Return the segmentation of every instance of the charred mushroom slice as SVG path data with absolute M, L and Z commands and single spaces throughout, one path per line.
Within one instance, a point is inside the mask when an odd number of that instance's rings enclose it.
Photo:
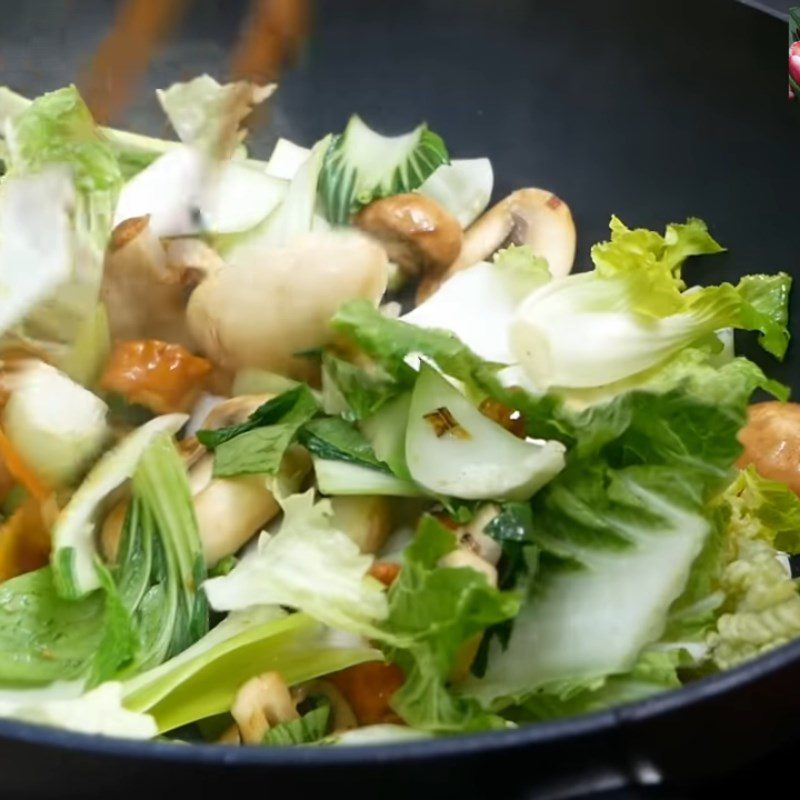
M 119 224 L 113 231 L 106 256 L 101 292 L 101 296 L 107 310 L 112 338 L 118 340 L 153 338 L 183 345 L 191 349 L 193 344 L 186 322 L 186 306 L 189 295 L 202 278 L 200 270 L 171 266 L 161 242 L 151 229 L 148 216 L 130 218 Z
M 378 240 L 386 251 L 388 258 L 399 266 L 405 277 L 410 278 L 438 276 L 443 273 L 456 258 L 461 250 L 463 235 L 460 224 L 451 214 L 430 198 L 414 193 L 405 193 L 374 201 L 364 208 L 355 218 L 355 224 Z
M 575 256 L 576 242 L 575 226 L 569 208 L 560 198 L 548 191 L 536 188 L 529 188 L 516 191 L 494 206 L 473 224 L 466 232 L 459 256 L 450 266 L 440 280 L 426 280 L 421 284 L 416 299 L 419 303 L 436 290 L 442 282 L 460 270 L 491 257 L 499 249 L 512 245 L 527 244 L 536 254 L 546 258 L 553 277 L 563 277 L 571 271 Z

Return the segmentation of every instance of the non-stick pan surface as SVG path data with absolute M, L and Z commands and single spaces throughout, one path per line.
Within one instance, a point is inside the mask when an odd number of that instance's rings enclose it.
M 611 212 L 633 225 L 657 228 L 670 221 L 700 215 L 731 252 L 693 265 L 696 278 L 715 282 L 753 271 L 798 270 L 798 151 L 800 115 L 786 104 L 786 28 L 780 21 L 728 0 L 572 0 L 327 0 L 318 3 L 315 32 L 301 65 L 286 76 L 269 127 L 255 138 L 265 146 L 279 134 L 308 144 L 329 130 L 339 130 L 353 110 L 386 132 L 401 132 L 425 118 L 458 156 L 490 155 L 497 175 L 497 195 L 527 184 L 549 188 L 571 204 L 579 234 L 579 265 L 586 266 L 589 244 L 605 237 Z M 0 721 L 0 793 L 3 797 L 226 796 L 312 797 L 321 794 L 348 797 L 552 797 L 629 782 L 682 781 L 740 764 L 773 746 L 796 728 L 800 710 L 800 641 L 739 669 L 640 704 L 593 716 L 501 733 L 374 749 L 229 749 L 101 740 Z M 111 21 L 112 2 L 2 2 L 0 81 L 30 95 L 66 84 Z M 197 0 L 188 25 L 158 60 L 150 80 L 154 87 L 207 70 L 223 76 L 226 53 L 241 18 L 243 2 Z M 799 389 L 797 348 L 772 372 Z M 132 124 L 160 132 L 152 107 L 143 102 L 130 112 Z

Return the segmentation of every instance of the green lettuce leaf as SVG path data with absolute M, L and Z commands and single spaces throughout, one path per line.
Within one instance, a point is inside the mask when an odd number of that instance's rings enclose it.
M 300 435 L 300 441 L 313 456 L 323 459 L 344 461 L 389 472 L 386 465 L 378 460 L 371 445 L 360 431 L 351 424 L 337 416 L 312 420 L 304 425 Z
M 0 683 L 4 685 L 39 685 L 58 680 L 68 681 L 83 678 L 102 639 L 105 601 L 102 593 L 97 592 L 77 601 L 66 601 L 57 593 L 50 566 L 0 583 Z
M 518 705 L 505 709 L 503 713 L 506 718 L 517 723 L 538 722 L 596 712 L 612 707 L 645 699 L 657 693 L 680 687 L 677 669 L 680 659 L 675 652 L 644 651 L 632 669 L 628 673 L 614 676 L 602 681 L 566 683 L 554 690 L 532 693 Z
M 507 650 L 496 643 L 489 652 L 486 675 L 469 686 L 470 695 L 503 706 L 535 692 L 547 692 L 564 681 L 594 682 L 631 671 L 643 648 L 658 641 L 666 628 L 671 604 L 682 594 L 714 525 L 709 501 L 726 485 L 732 465 L 742 450 L 736 436 L 744 420 L 748 394 L 736 396 L 732 385 L 727 403 L 713 406 L 681 390 L 658 394 L 631 392 L 604 406 L 593 407 L 575 416 L 574 424 L 582 433 L 569 455 L 567 468 L 532 499 L 533 539 L 542 553 L 529 597 L 517 617 Z
M 720 587 L 725 594 L 723 610 L 709 639 L 711 657 L 718 668 L 726 669 L 757 656 L 800 636 L 800 595 L 784 564 L 780 562 L 773 547 L 761 539 L 742 538 L 737 542 L 737 554 L 722 572 Z
M 85 319 L 93 313 L 97 303 L 106 244 L 112 228 L 114 208 L 123 180 L 116 154 L 103 133 L 95 124 L 89 111 L 73 85 L 38 98 L 8 122 L 7 139 L 9 150 L 9 175 L 28 176 L 57 165 L 70 169 L 75 190 L 74 207 L 69 208 L 71 233 L 71 270 L 46 297 L 30 309 L 15 333 L 24 339 L 31 339 L 52 350 L 60 358 L 65 358 Z
M 528 378 L 538 387 L 583 388 L 601 386 L 635 375 L 664 361 L 671 356 L 727 327 L 761 331 L 760 343 L 773 355 L 781 359 L 788 343 L 788 331 L 777 320 L 785 317 L 787 293 L 772 292 L 768 295 L 773 304 L 762 311 L 751 304 L 752 287 L 759 282 L 788 284 L 789 276 L 751 276 L 735 286 L 725 283 L 678 293 L 670 273 L 622 272 L 606 277 L 596 272 L 573 275 L 548 285 L 530 295 L 521 306 L 511 332 L 511 349 Z M 585 346 L 587 339 L 596 343 L 592 349 Z
M 716 668 L 725 669 L 761 654 L 800 635 L 800 596 L 781 552 L 797 553 L 800 546 L 800 499 L 785 485 L 760 477 L 751 466 L 738 475 L 720 500 L 721 507 L 725 509 L 724 535 L 718 544 L 716 558 L 701 566 L 706 589 L 721 598 L 712 629 L 707 637 L 710 659 Z
M 750 395 L 758 388 L 785 402 L 789 396 L 789 388 L 777 381 L 768 378 L 757 364 L 743 357 L 720 360 L 710 347 L 689 347 L 679 352 L 668 360 L 632 377 L 594 389 L 572 390 L 560 393 L 571 408 L 582 408 L 613 400 L 616 396 L 632 390 L 641 390 L 661 393 L 675 389 L 682 389 L 710 403 L 725 402 L 733 384 L 736 395 Z
M 498 251 L 492 259 L 499 272 L 500 279 L 515 297 L 520 301 L 533 291 L 551 280 L 551 276 L 546 259 L 535 254 L 529 245 L 512 245 Z
M 701 220 L 692 217 L 683 224 L 673 223 L 667 226 L 664 237 L 648 229 L 630 229 L 613 215 L 610 223 L 611 237 L 610 241 L 594 245 L 591 254 L 597 272 L 604 277 L 610 277 L 624 272 L 639 273 L 650 271 L 661 272 L 672 278 L 675 288 L 682 290 L 687 287 L 682 276 L 682 268 L 686 259 L 691 256 L 720 253 L 726 250 L 710 236 L 706 224 Z
M 36 172 L 50 164 L 67 164 L 72 168 L 76 189 L 82 194 L 109 192 L 113 195 L 119 189 L 122 178 L 114 152 L 95 124 L 90 112 L 73 85 L 44 95 L 37 99 L 21 114 L 12 121 L 8 136 L 13 172 L 19 174 Z
M 374 634 L 378 623 L 387 616 L 386 598 L 382 585 L 367 575 L 373 560 L 371 556 L 361 554 L 358 547 L 347 534 L 334 528 L 331 501 L 323 500 L 315 503 L 313 490 L 288 497 L 282 501 L 284 517 L 279 531 L 273 535 L 262 533 L 255 551 L 244 556 L 229 574 L 206 581 L 203 588 L 213 609 L 220 611 L 242 610 L 255 605 L 277 605 L 295 608 L 334 628 L 365 635 Z
M 248 418 L 245 422 L 212 430 L 198 430 L 197 435 L 198 440 L 208 449 L 213 450 L 222 444 L 242 434 L 260 427 L 270 426 L 280 423 L 286 418 L 296 413 L 301 416 L 316 407 L 315 400 L 307 386 L 298 385 L 271 399 L 257 408 Z
M 742 471 L 726 492 L 725 498 L 732 508 L 733 515 L 731 524 L 739 535 L 745 534 L 751 538 L 761 538 L 780 551 L 792 554 L 800 554 L 800 498 L 784 484 L 761 477 L 751 465 Z
M 762 331 L 758 341 L 763 349 L 781 359 L 785 353 L 789 343 L 788 320 L 788 301 L 792 280 L 790 276 L 784 273 L 779 273 L 774 275 L 753 275 L 742 278 L 737 287 L 744 301 L 741 310 L 743 329 Z
M 468 568 L 437 567 L 440 559 L 456 547 L 455 537 L 434 519 L 426 516 L 422 521 L 414 539 L 405 551 L 403 569 L 389 591 L 389 614 L 382 628 L 391 636 L 405 640 L 402 646 L 385 645 L 386 656 L 404 671 L 407 680 L 392 698 L 392 706 L 409 725 L 422 730 L 437 731 L 461 731 L 502 727 L 502 721 L 484 711 L 477 702 L 455 695 L 448 689 L 447 681 L 464 643 L 490 626 L 514 617 L 519 607 L 519 598 L 513 594 L 499 591 L 490 585 L 483 574 Z
M 249 679 L 265 671 L 276 670 L 290 686 L 367 661 L 380 659 L 380 652 L 365 646 L 337 647 L 329 642 L 324 628 L 305 614 L 286 614 L 275 608 L 257 607 L 230 614 L 199 641 L 163 664 L 124 682 L 124 704 L 130 710 L 152 714 L 161 733 L 228 711 L 238 689 Z
M 330 384 L 334 386 L 344 404 L 343 413 L 355 419 L 363 419 L 374 415 L 401 391 L 402 387 L 379 367 L 373 366 L 368 369 L 351 363 L 328 352 L 324 352 L 322 361 L 323 375 L 323 386 Z M 341 409 L 325 408 L 330 413 L 337 413 Z

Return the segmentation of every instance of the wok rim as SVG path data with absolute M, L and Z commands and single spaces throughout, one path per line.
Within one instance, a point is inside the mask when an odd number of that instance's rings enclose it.
M 650 722 L 744 688 L 796 663 L 800 664 L 800 638 L 733 668 L 635 702 L 592 713 L 569 718 L 526 725 L 508 730 L 454 735 L 433 739 L 370 745 L 277 747 L 247 747 L 212 744 L 185 744 L 148 740 L 134 740 L 86 734 L 8 719 L 0 719 L 0 740 L 67 750 L 91 755 L 188 764 L 199 763 L 214 766 L 270 766 L 287 768 L 305 766 L 350 766 L 436 760 L 442 758 L 463 758 L 476 753 L 481 754 L 575 741 L 620 731 L 632 725 Z

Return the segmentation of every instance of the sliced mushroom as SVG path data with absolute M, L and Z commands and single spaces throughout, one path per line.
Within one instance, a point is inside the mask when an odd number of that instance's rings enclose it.
M 473 553 L 492 566 L 496 567 L 502 554 L 502 546 L 495 540 L 483 532 L 485 528 L 500 512 L 500 508 L 493 504 L 486 504 L 480 508 L 470 522 L 458 529 L 456 533 L 460 549 Z
M 340 530 L 346 533 L 359 547 L 362 553 L 375 554 L 383 546 L 391 530 L 391 521 L 390 504 L 387 498 L 376 496 L 339 496 L 331 498 L 334 524 Z
M 378 240 L 386 250 L 389 260 L 397 264 L 406 278 L 438 276 L 442 274 L 457 257 L 462 247 L 463 234 L 459 222 L 446 210 L 432 199 L 418 193 L 405 193 L 377 200 L 366 206 L 354 219 L 355 224 Z
M 439 566 L 451 568 L 470 568 L 485 575 L 491 585 L 496 586 L 498 577 L 496 568 L 482 557 L 470 549 L 458 548 L 445 555 L 439 562 Z
M 483 532 L 487 524 L 501 512 L 496 505 L 490 503 L 482 506 L 470 522 L 454 531 L 458 544 L 458 549 L 450 552 L 439 561 L 440 566 L 455 568 L 471 568 L 485 575 L 491 585 L 497 587 L 498 583 L 497 567 L 502 551 L 499 544 Z M 480 633 L 463 642 L 459 650 L 449 677 L 452 682 L 457 684 L 467 678 L 480 646 L 482 638 Z
M 266 487 L 264 477 L 255 475 L 225 479 L 219 478 L 210 480 L 208 484 L 194 496 L 195 511 L 206 564 L 213 565 L 223 558 L 236 552 L 261 528 L 279 513 L 280 507 L 271 491 Z M 195 469 L 201 469 L 213 459 L 208 455 Z M 208 475 L 212 472 L 206 467 Z
M 231 713 L 239 730 L 243 744 L 260 744 L 271 727 L 300 718 L 294 702 L 287 686 L 278 672 L 268 672 L 251 679 L 239 688 L 231 706 Z
M 316 361 L 297 354 L 326 345 L 334 335 L 328 323 L 343 302 L 364 297 L 377 305 L 386 288 L 388 276 L 387 258 L 382 248 L 366 236 L 354 231 L 299 235 L 287 247 L 271 248 L 256 245 L 239 247 L 229 267 L 213 273 L 192 293 L 188 307 L 189 328 L 201 351 L 220 367 L 232 371 L 248 367 L 259 368 L 302 379 L 313 377 L 319 371 Z
M 216 741 L 216 744 L 237 746 L 242 743 L 241 733 L 237 725 L 234 723 L 227 728 L 223 732 Z
M 512 245 L 529 245 L 536 254 L 547 259 L 551 274 L 556 277 L 563 277 L 571 271 L 575 257 L 576 243 L 575 227 L 569 207 L 560 198 L 548 191 L 536 188 L 528 188 L 515 191 L 484 214 L 466 231 L 460 253 L 440 279 L 427 279 L 420 285 L 417 295 L 417 302 L 421 302 L 436 290 L 442 282 L 460 270 L 490 257 L 499 249 Z
M 225 266 L 224 262 L 216 251 L 200 239 L 189 237 L 165 240 L 164 245 L 167 266 L 170 270 L 182 273 L 194 273 L 200 278 Z
M 186 323 L 186 305 L 190 294 L 202 278 L 201 270 L 172 267 L 161 243 L 150 227 L 149 216 L 127 219 L 113 230 L 106 257 L 101 292 L 101 296 L 107 310 L 112 337 L 117 340 L 152 338 L 183 345 L 192 350 L 193 342 Z
M 213 457 L 207 454 L 193 466 L 189 476 L 201 540 L 206 563 L 210 565 L 237 551 L 256 533 L 279 513 L 280 507 L 272 492 L 267 486 L 264 476 L 241 476 L 234 478 L 213 478 Z M 202 427 L 208 429 L 216 429 L 243 422 L 261 405 L 271 399 L 272 394 L 245 395 L 224 401 L 210 411 Z M 311 468 L 307 451 L 294 446 L 285 454 L 282 471 L 285 482 L 299 486 Z
M 189 484 L 193 497 L 200 538 L 206 563 L 211 566 L 223 558 L 236 552 L 279 513 L 280 507 L 263 476 L 241 476 L 233 478 L 213 478 L 213 458 L 193 437 L 181 444 L 181 452 L 189 471 Z M 248 395 L 224 401 L 211 411 L 202 427 L 217 428 L 244 421 L 257 408 L 272 395 Z M 101 548 L 106 560 L 113 563 L 117 555 L 128 499 L 124 499 L 114 506 L 104 521 L 100 537 Z M 282 479 L 288 487 L 299 487 L 311 468 L 310 458 L 305 450 L 299 447 L 292 447 L 286 453 L 282 467 Z

